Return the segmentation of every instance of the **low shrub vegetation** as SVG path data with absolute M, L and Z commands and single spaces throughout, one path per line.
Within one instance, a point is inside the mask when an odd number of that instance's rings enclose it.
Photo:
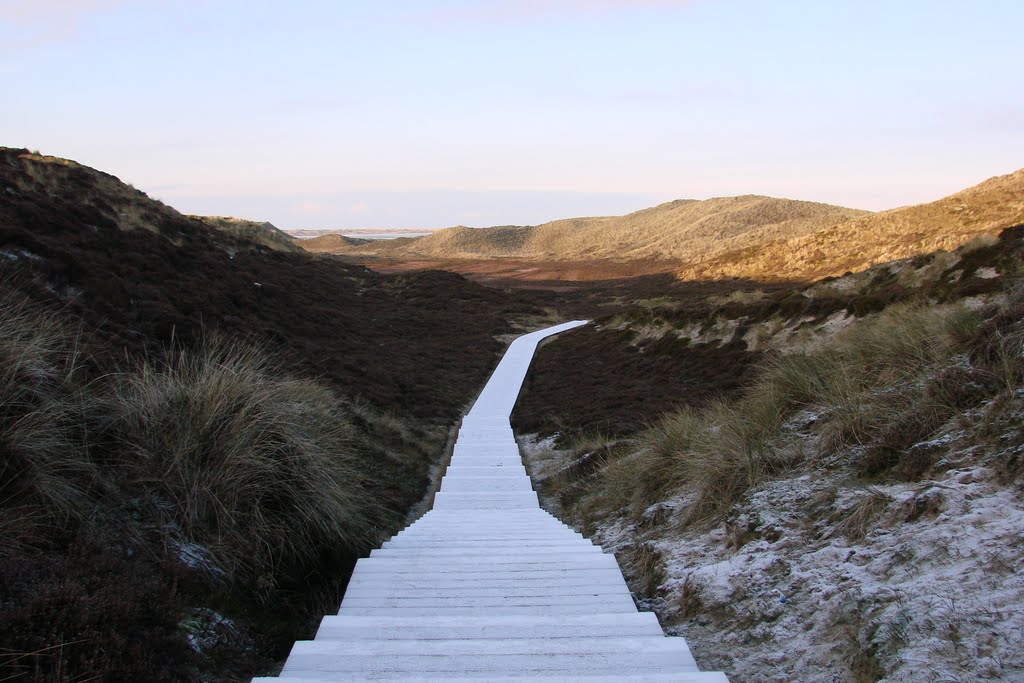
M 165 526 L 208 549 L 222 572 L 261 594 L 276 588 L 283 571 L 310 566 L 320 554 L 342 547 L 355 555 L 369 549 L 381 534 L 383 510 L 369 491 L 354 450 L 348 409 L 329 389 L 313 381 L 288 376 L 260 350 L 214 340 L 195 353 L 180 352 L 162 369 L 147 365 L 122 377 L 113 392 L 111 434 L 117 443 L 123 480 L 129 488 L 146 492 Z
M 79 357 L 73 339 L 63 328 L 55 315 L 33 309 L 28 303 L 15 297 L 1 297 L 0 302 L 0 462 L 0 499 L 4 516 L 0 525 L 0 555 L 6 555 L 47 525 L 80 519 L 86 514 L 88 493 L 95 473 L 84 438 L 87 409 Z
M 57 313 L 40 309 L 7 292 L 0 292 L 0 680 L 153 680 L 246 679 L 308 632 L 312 619 L 336 607 L 344 580 L 356 558 L 397 526 L 410 499 L 422 492 L 428 460 L 423 442 L 429 435 L 360 401 L 341 397 L 317 381 L 289 374 L 261 349 L 214 339 L 166 353 L 164 362 L 125 362 L 117 372 L 97 372 Z M 223 632 L 213 638 L 196 636 L 199 628 Z
M 810 458 L 844 458 L 856 476 L 869 482 L 883 479 L 920 480 L 933 465 L 926 448 L 914 448 L 959 412 L 1019 383 L 1022 364 L 1020 318 L 1005 312 L 1018 306 L 1012 302 L 999 312 L 978 313 L 963 306 L 901 303 L 861 320 L 805 354 L 774 355 L 764 360 L 742 396 L 733 400 L 713 400 L 700 407 L 686 407 L 666 415 L 606 451 L 601 469 L 589 472 L 571 466 L 548 483 L 584 524 L 627 510 L 638 521 L 650 506 L 682 493 L 684 503 L 675 514 L 682 524 L 717 523 L 750 488 Z M 572 460 L 588 459 L 601 448 L 590 439 L 569 446 Z M 817 433 L 813 452 L 807 452 L 793 432 Z M 1019 290 L 1010 299 L 1021 299 Z

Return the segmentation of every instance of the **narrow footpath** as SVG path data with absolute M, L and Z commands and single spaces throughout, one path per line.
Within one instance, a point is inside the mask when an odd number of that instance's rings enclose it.
M 298 683 L 304 681 L 431 681 L 451 679 L 482 681 L 619 681 L 623 682 L 728 683 L 724 673 L 699 671 L 683 638 L 664 636 L 653 613 L 638 612 L 614 557 L 541 509 L 513 437 L 509 417 L 539 341 L 546 337 L 587 323 L 579 320 L 525 335 L 513 342 L 461 426 L 451 461 L 431 510 L 357 564 L 338 614 L 325 616 L 314 640 L 296 642 L 279 677 L 253 679 L 265 683 Z

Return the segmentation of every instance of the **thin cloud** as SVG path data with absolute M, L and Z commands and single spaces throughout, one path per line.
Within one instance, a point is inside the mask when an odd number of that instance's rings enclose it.
M 454 21 L 483 22 L 527 21 L 547 19 L 560 19 L 584 16 L 598 16 L 607 14 L 651 10 L 680 9 L 693 4 L 699 0 L 495 0 L 484 0 L 425 12 L 418 15 L 422 19 L 445 22 Z
M 82 16 L 125 4 L 129 0 L 0 0 L 0 19 L 10 22 L 16 22 L 22 24 L 48 23 L 58 21 L 73 21 Z
M 739 96 L 732 84 L 721 82 L 702 81 L 659 90 L 632 90 L 615 93 L 609 97 L 613 100 L 621 103 L 645 106 L 651 105 L 655 106 L 662 105 L 670 106 L 705 101 L 717 101 L 735 98 Z
M 326 207 L 320 203 L 312 202 L 303 202 L 298 206 L 298 210 L 301 215 L 308 216 L 314 216 L 319 215 L 325 212 Z
M 991 108 L 980 112 L 972 118 L 979 120 L 990 129 L 1013 133 L 1024 133 L 1024 105 L 1009 105 L 1004 108 Z
M 26 37 L 66 37 L 74 34 L 77 28 L 85 18 L 95 14 L 105 12 L 125 4 L 129 0 L 0 0 L 0 20 Z
M 112 11 L 128 5 L 153 4 L 164 0 L 0 0 L 0 35 L 7 34 L 7 43 L 4 47 L 4 53 L 8 55 L 48 45 L 70 42 L 79 35 L 82 24 L 91 17 Z

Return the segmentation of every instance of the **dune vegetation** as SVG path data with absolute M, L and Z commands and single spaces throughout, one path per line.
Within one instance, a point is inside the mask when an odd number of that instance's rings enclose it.
M 457 227 L 439 231 L 421 238 L 377 243 L 350 248 L 350 253 L 397 257 L 465 259 L 488 258 L 509 258 L 540 261 L 574 261 L 597 260 L 637 261 L 652 260 L 670 263 L 716 254 L 732 245 L 807 234 L 826 226 L 863 215 L 868 212 L 817 203 L 750 195 L 700 201 L 678 200 L 618 217 L 599 217 L 556 220 L 539 226 L 521 227 L 510 226 L 479 229 Z
M 1024 222 L 1024 168 L 1013 173 L 989 179 L 975 186 L 933 202 L 890 210 L 826 226 L 805 235 L 788 235 L 783 238 L 754 242 L 707 259 L 694 260 L 677 271 L 679 277 L 689 279 L 736 277 L 775 279 L 784 278 L 815 279 L 863 270 L 873 265 L 943 250 L 950 251 L 975 239 L 995 236 L 1000 230 Z
M 866 269 L 873 265 L 941 250 L 952 250 L 980 236 L 991 236 L 1024 220 L 1024 169 L 1011 174 L 998 176 L 937 201 L 875 213 L 817 203 L 750 195 L 702 200 L 678 200 L 623 216 L 566 219 L 531 227 L 449 228 L 421 238 L 356 245 L 340 242 L 302 245 L 311 249 L 355 257 L 366 264 L 434 261 L 437 267 L 470 274 L 480 269 L 479 261 L 512 261 L 522 273 L 503 273 L 503 279 L 530 279 L 529 264 L 541 264 L 548 279 L 583 280 L 594 278 L 593 272 L 616 272 L 629 263 L 637 274 L 664 272 L 689 281 L 743 278 L 768 282 L 818 279 Z
M 684 524 L 717 521 L 754 486 L 801 463 L 785 446 L 789 436 L 784 429 L 797 414 L 813 409 L 823 416 L 815 421 L 825 447 L 833 450 L 855 445 L 864 446 L 884 429 L 884 440 L 864 451 L 855 468 L 860 476 L 870 477 L 898 469 L 901 475 L 912 478 L 927 470 L 929 463 L 904 461 L 905 449 L 929 435 L 962 408 L 961 400 L 979 400 L 983 394 L 957 390 L 956 382 L 985 380 L 991 391 L 1013 376 L 1000 378 L 1006 358 L 993 358 L 990 366 L 960 375 L 951 369 L 955 356 L 968 352 L 966 341 L 978 345 L 979 315 L 961 306 L 897 305 L 846 330 L 808 354 L 778 355 L 763 363 L 740 399 L 711 401 L 699 408 L 689 407 L 667 414 L 636 434 L 605 447 L 602 477 L 581 480 L 591 486 L 571 494 L 581 496 L 577 509 L 581 515 L 629 510 L 638 516 L 650 506 L 685 489 L 691 497 L 686 508 L 676 512 Z M 595 446 L 591 437 L 572 450 L 584 453 Z M 564 472 L 570 490 L 577 483 L 571 467 Z M 1013 340 L 1001 338 L 984 342 L 1005 346 Z
M 268 222 L 258 222 L 233 217 L 215 216 L 189 216 L 210 227 L 264 246 L 273 250 L 293 252 L 301 251 L 301 247 L 296 242 L 295 238 Z
M 304 252 L 275 249 L 233 222 L 225 230 L 183 215 L 110 176 L 73 162 L 16 149 L 0 148 L 0 548 L 0 680 L 247 680 L 256 673 L 273 671 L 297 638 L 309 637 L 322 615 L 336 608 L 355 559 L 402 525 L 406 515 L 423 497 L 453 421 L 485 379 L 503 345 L 500 337 L 544 313 L 532 297 L 492 290 L 443 272 L 387 276 Z
M 437 255 L 416 253 L 407 272 L 385 275 L 331 256 L 301 252 L 262 222 L 187 217 L 110 176 L 66 160 L 2 147 L 0 158 L 0 674 L 16 680 L 241 680 L 275 669 L 295 640 L 310 636 L 318 618 L 336 607 L 355 559 L 401 526 L 427 493 L 452 424 L 485 380 L 503 345 L 519 331 L 574 317 L 596 321 L 541 347 L 512 417 L 547 505 L 617 554 L 640 603 L 656 611 L 670 632 L 686 635 L 705 669 L 726 669 L 733 681 L 818 680 L 823 670 L 850 681 L 912 681 L 923 672 L 941 679 L 969 666 L 980 678 L 1009 679 L 1024 669 L 1011 635 L 1024 628 L 1015 606 L 1024 600 L 1021 485 L 1024 317 L 1021 173 L 997 178 L 940 202 L 878 214 L 756 196 L 674 202 L 625 217 L 559 221 L 540 227 L 441 231 L 425 238 L 362 245 L 335 239 L 343 250 L 394 251 L 434 246 L 449 261 L 484 259 L 526 269 L 518 254 L 584 274 L 607 258 L 627 265 L 597 273 L 686 272 L 696 280 L 665 274 L 538 291 L 487 288 L 450 272 L 415 270 Z
M 0 484 L 0 572 L 5 595 L 0 608 L 5 650 L 0 658 L 0 672 L 27 680 L 57 680 L 64 670 L 149 680 L 181 680 L 189 669 L 211 667 L 210 657 L 236 656 L 240 670 L 251 664 L 259 639 L 316 609 L 337 597 L 339 579 L 356 558 L 401 523 L 399 513 L 382 505 L 365 459 L 376 455 L 367 427 L 404 438 L 389 419 L 352 406 L 321 383 L 289 374 L 262 349 L 213 339 L 195 350 L 173 350 L 165 363 L 126 363 L 122 369 L 95 377 L 73 334 L 55 314 L 7 294 L 0 303 L 0 367 L 4 368 L 0 406 L 0 446 L 4 454 Z M 101 563 L 82 562 L 77 552 L 106 556 Z M 233 621 L 243 614 L 247 632 Z M 69 634 L 66 642 L 51 640 L 59 633 Z M 38 565 L 43 577 L 26 570 Z M 405 458 L 418 455 L 409 446 Z
M 691 345 L 759 347 L 733 357 L 750 367 L 740 387 L 716 397 L 677 397 L 678 406 L 619 430 L 593 431 L 574 404 L 561 409 L 547 391 L 547 421 L 537 423 L 529 394 L 518 405 L 549 439 L 527 438 L 523 444 L 547 506 L 615 552 L 641 602 L 655 610 L 671 632 L 686 636 L 703 668 L 725 669 L 735 681 L 817 680 L 825 670 L 849 681 L 917 681 L 924 674 L 976 680 L 1011 680 L 1024 670 L 1013 636 L 1023 625 L 1015 607 L 1024 597 L 1024 583 L 1011 569 L 1024 560 L 1019 531 L 1024 515 L 1021 491 L 1023 436 L 1018 417 L 1024 405 L 1024 299 L 1020 227 L 950 252 L 895 263 L 810 286 L 799 296 L 755 292 L 725 297 L 698 312 L 670 299 L 601 320 L 606 336 L 627 337 L 641 349 L 663 344 L 659 337 L 683 338 Z M 540 355 L 559 353 L 555 342 Z

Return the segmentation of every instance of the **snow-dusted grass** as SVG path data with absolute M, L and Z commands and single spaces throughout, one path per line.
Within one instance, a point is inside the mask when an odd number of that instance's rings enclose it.
M 730 541 L 729 524 L 704 534 L 689 529 L 661 534 L 653 544 L 665 559 L 665 580 L 656 589 L 653 605 L 674 631 L 686 636 L 702 665 L 724 668 L 734 681 L 920 681 L 1023 680 L 1024 656 L 1020 647 L 1024 633 L 1024 578 L 1014 570 L 1024 561 L 1024 511 L 1018 494 L 994 481 L 992 470 L 976 465 L 953 469 L 938 478 L 919 484 L 888 484 L 869 492 L 843 485 L 838 476 L 818 470 L 760 485 L 733 513 L 731 527 L 742 526 L 749 538 L 738 548 Z M 850 538 L 845 521 L 864 509 L 865 498 L 871 502 L 873 523 Z
M 943 470 L 920 482 L 860 484 L 844 468 L 813 462 L 753 487 L 715 527 L 681 526 L 672 522 L 693 496 L 685 491 L 648 507 L 639 517 L 614 513 L 591 525 L 596 542 L 616 553 L 642 605 L 656 611 L 669 632 L 685 636 L 702 668 L 724 669 L 734 683 L 788 681 L 924 681 L 1024 680 L 1024 578 L 1024 509 L 1018 485 L 1006 486 L 1005 459 L 1024 449 L 1020 433 L 1005 440 L 1007 447 L 980 448 L 970 432 L 954 432 L 941 441 Z M 1024 396 L 1017 397 L 1016 410 L 1024 409 Z
M 594 534 L 600 544 L 615 551 L 640 601 L 658 612 L 664 625 L 687 638 L 702 668 L 724 669 L 733 681 L 925 681 L 1024 680 L 1024 503 L 1021 495 L 1024 466 L 1024 308 L 1020 292 L 1011 292 L 1001 309 L 976 314 L 958 307 L 901 306 L 853 324 L 807 355 L 783 357 L 767 367 L 745 399 L 669 415 L 632 439 L 546 451 L 547 472 L 560 456 L 563 466 L 542 481 L 544 494 L 560 500 L 566 520 Z
M 831 450 L 869 443 L 882 430 L 887 438 L 874 450 L 867 452 L 860 466 L 863 474 L 876 475 L 901 462 L 891 451 L 911 444 L 949 418 L 957 403 L 920 380 L 948 362 L 981 323 L 973 313 L 957 306 L 937 307 L 899 305 L 845 330 L 807 355 L 782 355 L 769 362 L 743 399 L 731 402 L 713 402 L 701 409 L 686 408 L 663 417 L 643 432 L 615 447 L 589 442 L 575 444 L 573 450 L 590 463 L 598 456 L 603 462 L 602 477 L 579 479 L 572 468 L 561 477 L 563 487 L 583 487 L 581 509 L 597 516 L 627 507 L 635 513 L 683 488 L 692 492 L 681 520 L 687 523 L 716 520 L 753 486 L 800 463 L 805 453 L 785 446 L 789 436 L 782 426 L 797 412 L 817 406 L 825 416 L 821 423 L 824 447 Z M 926 463 L 906 467 L 909 475 Z

